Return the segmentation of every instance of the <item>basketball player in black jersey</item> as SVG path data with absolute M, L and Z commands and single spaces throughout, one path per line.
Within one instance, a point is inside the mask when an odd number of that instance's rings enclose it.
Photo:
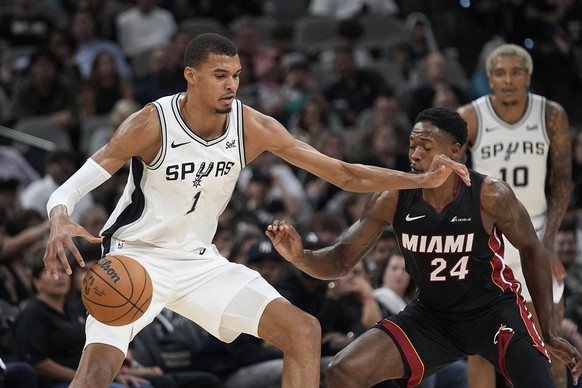
M 327 379 L 329 387 L 367 387 L 384 380 L 399 380 L 402 386 L 413 387 L 442 367 L 472 354 L 479 354 L 487 359 L 516 387 L 554 387 L 546 348 L 569 366 L 576 382 L 582 371 L 582 357 L 574 347 L 557 335 L 552 318 L 552 279 L 547 257 L 549 253 L 539 241 L 526 210 L 504 181 L 471 172 L 471 187 L 465 185 L 453 174 L 439 188 L 390 191 L 374 194 L 361 218 L 333 246 L 314 251 L 304 250 L 298 233 L 283 221 L 274 221 L 266 231 L 280 253 L 288 260 L 311 276 L 323 279 L 335 279 L 342 276 L 370 251 L 385 228 L 392 224 L 397 236 L 399 247 L 406 260 L 406 267 L 418 288 L 418 297 L 403 312 L 382 321 L 357 339 L 335 357 L 328 370 Z M 411 132 L 409 154 L 412 173 L 425 172 L 435 155 L 442 153 L 454 160 L 460 160 L 462 147 L 467 139 L 467 124 L 457 113 L 432 107 L 420 113 Z M 503 234 L 519 249 L 525 276 L 538 316 L 544 343 L 536 331 L 520 291 L 521 286 L 503 260 Z

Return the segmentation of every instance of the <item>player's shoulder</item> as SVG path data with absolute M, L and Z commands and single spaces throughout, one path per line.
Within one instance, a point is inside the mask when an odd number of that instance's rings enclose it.
M 463 105 L 457 108 L 457 111 L 461 116 L 467 123 L 469 125 L 470 125 L 477 122 L 477 113 L 472 101 L 468 103 Z
M 563 106 L 558 102 L 553 100 L 547 99 L 546 100 L 546 115 L 553 115 L 551 114 L 560 115 L 566 115 L 566 112 Z
M 513 190 L 511 188 L 506 182 L 499 178 L 491 176 L 484 176 L 483 181 L 481 187 L 481 198 L 483 203 L 490 203 L 495 204 L 514 196 Z
M 116 137 L 127 136 L 131 136 L 142 141 L 148 139 L 161 137 L 160 136 L 161 127 L 159 114 L 153 104 L 147 104 L 142 108 L 129 116 L 121 123 L 114 136 Z

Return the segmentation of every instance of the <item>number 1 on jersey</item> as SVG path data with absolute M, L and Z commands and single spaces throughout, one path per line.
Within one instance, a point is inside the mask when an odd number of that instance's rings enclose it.
M 201 194 L 201 191 L 200 191 L 196 193 L 194 197 L 193 203 L 191 209 L 185 214 L 189 214 L 191 213 L 195 210 L 196 206 Z

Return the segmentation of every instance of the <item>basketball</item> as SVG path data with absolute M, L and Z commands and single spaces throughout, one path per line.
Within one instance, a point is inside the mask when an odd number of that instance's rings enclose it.
M 151 302 L 153 289 L 151 279 L 145 268 L 136 260 L 127 256 L 119 255 L 111 255 L 103 258 L 89 268 L 84 276 L 81 294 L 83 303 L 89 314 L 102 323 L 113 326 L 120 326 L 129 324 L 140 318 L 148 308 Z

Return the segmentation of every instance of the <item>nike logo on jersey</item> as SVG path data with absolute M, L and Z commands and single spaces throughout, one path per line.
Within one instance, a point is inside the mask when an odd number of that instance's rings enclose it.
M 498 127 L 486 127 L 485 130 L 487 132 L 491 132 L 496 130 L 500 128 Z
M 173 141 L 172 140 L 171 147 L 172 148 L 177 148 L 187 144 L 191 143 L 191 141 L 189 141 L 181 143 L 176 143 Z
M 406 221 L 413 221 L 419 219 L 420 219 L 426 216 L 427 215 L 412 216 L 411 218 L 410 214 L 407 214 L 406 219 L 405 217 Z

